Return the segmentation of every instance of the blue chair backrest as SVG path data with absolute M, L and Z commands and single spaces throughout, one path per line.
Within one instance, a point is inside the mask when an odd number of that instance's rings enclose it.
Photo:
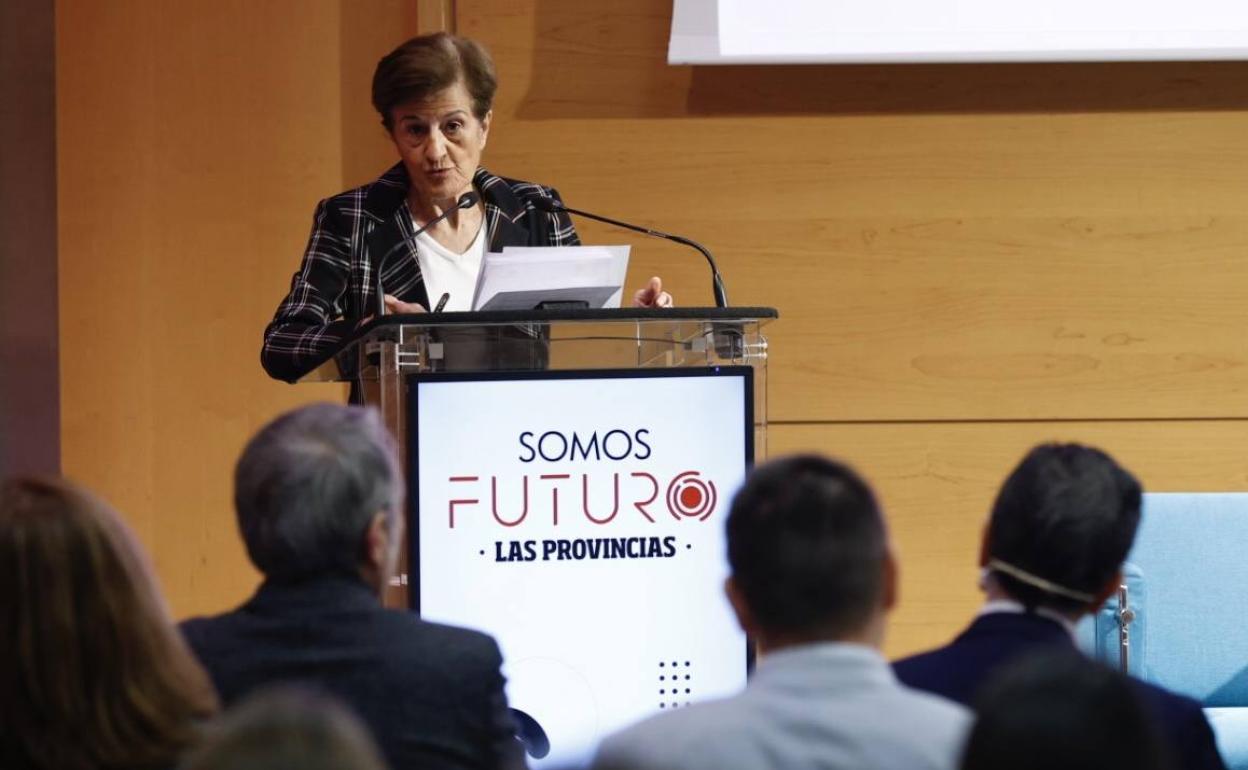
M 1209 707 L 1248 706 L 1248 494 L 1220 494 L 1154 493 L 1146 495 L 1140 529 L 1128 560 L 1129 603 L 1137 612 L 1137 621 L 1131 625 L 1131 673 L 1170 689 L 1190 695 Z M 1113 666 L 1118 663 L 1115 599 L 1091 622 L 1080 624 L 1080 645 Z

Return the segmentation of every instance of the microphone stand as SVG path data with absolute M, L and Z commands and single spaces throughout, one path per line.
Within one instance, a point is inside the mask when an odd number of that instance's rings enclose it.
M 573 214 L 646 235 L 664 239 L 694 248 L 704 256 L 710 266 L 712 274 L 712 289 L 717 309 L 729 307 L 722 276 L 714 259 L 709 250 L 693 240 L 591 213 L 586 211 L 570 208 L 551 198 L 531 196 L 527 199 L 539 210 L 549 213 L 563 212 Z M 711 339 L 718 356 L 731 360 L 740 360 L 744 355 L 744 342 L 740 330 L 727 324 L 711 323 Z
M 690 239 L 613 219 L 581 210 L 570 208 L 553 199 L 533 196 L 528 199 L 538 209 L 549 213 L 562 212 L 573 214 L 650 236 L 664 239 L 694 248 L 702 254 L 710 265 L 712 276 L 712 289 L 716 307 L 723 308 L 728 307 L 728 301 L 721 273 L 713 256 L 704 246 Z
M 382 284 L 382 272 L 389 258 L 400 248 L 409 244 L 426 231 L 447 218 L 454 212 L 471 208 L 480 201 L 480 196 L 474 191 L 469 191 L 460 196 L 453 207 L 449 208 L 442 213 L 390 248 L 379 261 L 377 266 L 374 286 L 376 295 L 375 308 L 377 317 L 381 317 L 386 314 Z

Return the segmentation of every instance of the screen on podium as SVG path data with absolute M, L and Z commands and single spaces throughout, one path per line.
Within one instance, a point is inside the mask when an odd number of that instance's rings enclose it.
M 549 744 L 549 754 L 529 761 L 534 767 L 583 764 L 604 735 L 644 717 L 740 691 L 747 677 L 747 643 L 722 592 L 727 567 L 723 529 L 730 501 L 753 459 L 753 380 L 749 366 L 684 369 L 516 373 L 462 376 L 418 373 L 409 379 L 409 521 L 416 522 L 412 536 L 411 597 L 422 617 L 492 633 L 502 648 L 509 703 Z

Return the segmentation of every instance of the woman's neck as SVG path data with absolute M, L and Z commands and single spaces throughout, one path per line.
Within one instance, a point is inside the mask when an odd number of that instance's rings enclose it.
M 458 208 L 458 199 L 449 199 L 436 201 L 415 202 L 409 194 L 408 206 L 415 227 L 419 228 L 427 226 L 443 213 L 447 213 L 446 219 L 436 222 L 425 231 L 427 235 L 452 253 L 459 254 L 466 252 L 475 240 L 483 225 L 484 219 L 483 205 L 479 200 L 475 205 L 466 209 Z

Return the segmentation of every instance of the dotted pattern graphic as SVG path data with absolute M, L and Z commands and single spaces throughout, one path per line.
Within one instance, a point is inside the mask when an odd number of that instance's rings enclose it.
M 688 707 L 692 702 L 692 666 L 689 660 L 665 660 L 658 661 L 658 684 L 659 708 L 664 710 Z

